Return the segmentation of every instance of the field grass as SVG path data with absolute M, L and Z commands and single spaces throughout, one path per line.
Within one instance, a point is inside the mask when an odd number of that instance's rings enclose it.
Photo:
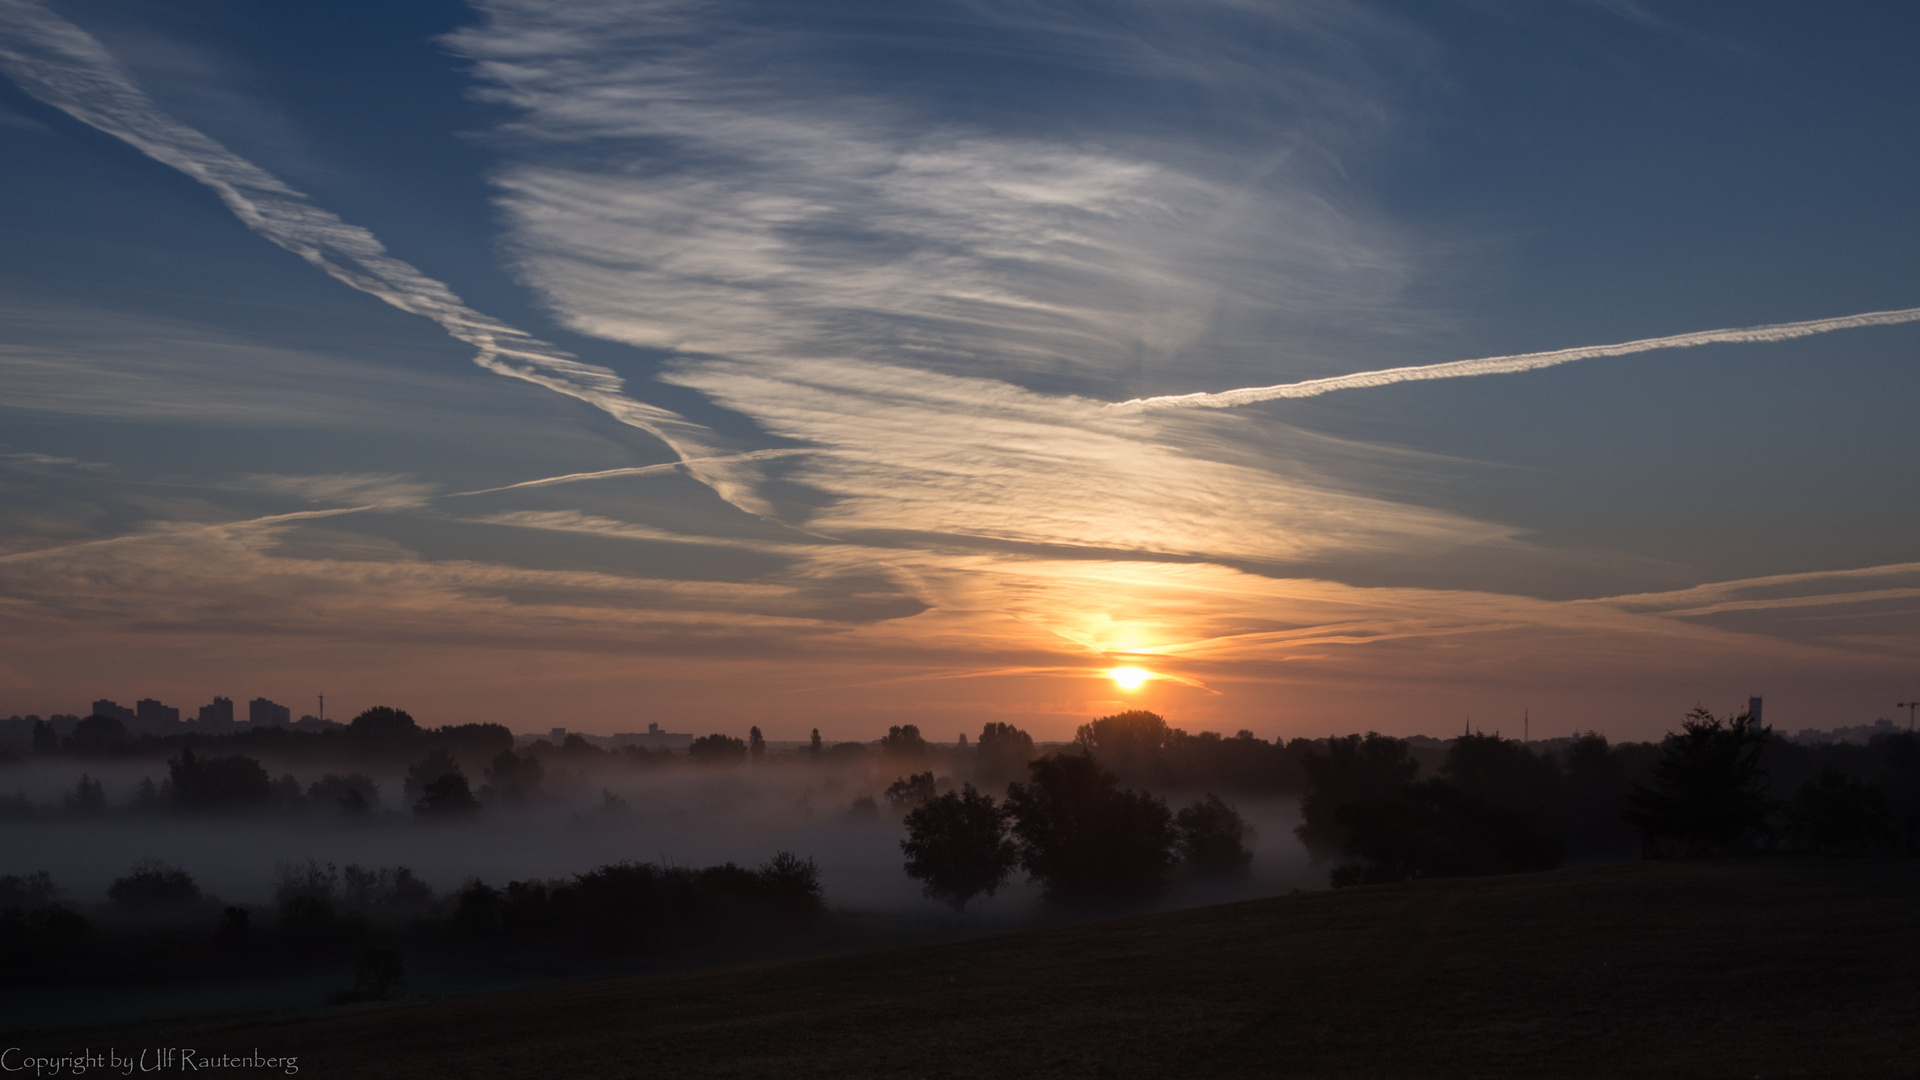
M 1920 1077 L 1920 862 L 1755 859 L 1691 864 L 1648 863 L 1499 878 L 1436 881 L 1307 894 L 907 949 L 464 998 L 181 1031 L 114 1032 L 19 1040 L 41 1050 L 161 1045 L 299 1055 L 303 1077 L 1635 1077 Z

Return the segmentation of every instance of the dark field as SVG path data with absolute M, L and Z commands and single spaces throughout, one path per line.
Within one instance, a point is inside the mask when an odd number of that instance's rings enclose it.
M 1433 881 L 1314 893 L 908 949 L 347 1011 L 269 1022 L 8 1039 L 41 1051 L 168 1046 L 299 1055 L 302 1076 L 380 1077 L 1339 1076 L 1398 1077 L 1833 1077 L 1920 1076 L 1920 861 L 1755 859 L 1694 863 L 1646 863 L 1521 876 Z

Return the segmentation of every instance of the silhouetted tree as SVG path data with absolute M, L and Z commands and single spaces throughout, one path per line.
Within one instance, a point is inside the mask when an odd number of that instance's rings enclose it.
M 936 781 L 933 773 L 929 771 L 898 779 L 885 790 L 884 794 L 895 813 L 903 813 L 934 798 L 937 793 Z
M 410 799 L 416 799 L 423 794 L 431 783 L 445 776 L 460 773 L 459 766 L 454 756 L 443 747 L 435 747 L 425 757 L 409 766 L 404 784 L 405 795 Z
M 43 719 L 35 722 L 32 730 L 31 743 L 32 752 L 36 755 L 52 755 L 58 752 L 59 742 L 56 730 L 51 722 Z
M 743 760 L 747 754 L 747 746 L 743 740 L 717 733 L 694 739 L 689 747 L 688 754 L 691 759 L 697 762 L 712 764 L 734 763 Z
M 1536 754 L 1524 743 L 1495 735 L 1466 734 L 1452 740 L 1438 774 L 1473 799 L 1493 809 L 1512 811 L 1529 817 L 1537 830 L 1558 835 L 1564 828 L 1564 783 L 1559 764 L 1550 757 Z
M 957 793 L 951 791 L 924 801 L 907 814 L 905 821 L 909 836 L 899 844 L 907 857 L 905 867 L 908 875 L 922 881 L 924 895 L 945 901 L 959 911 L 977 894 L 993 895 L 1020 861 L 1018 850 L 1007 834 L 1008 813 L 989 796 L 981 794 L 970 783 Z
M 1831 767 L 1800 787 L 1788 811 L 1789 829 L 1795 840 L 1816 852 L 1861 852 L 1884 848 L 1891 837 L 1891 817 L 1884 793 L 1879 787 Z
M 275 797 L 273 782 L 257 760 L 239 755 L 221 758 L 198 758 L 188 746 L 169 765 L 171 786 L 176 803 L 186 809 L 224 809 L 266 804 Z
M 1564 768 L 1567 815 L 1566 837 L 1574 857 L 1611 857 L 1630 853 L 1638 837 L 1622 816 L 1628 808 L 1630 784 L 1625 764 L 1601 734 L 1592 732 L 1577 736 L 1566 750 Z
M 533 754 L 519 755 L 509 748 L 501 751 L 493 760 L 486 773 L 496 795 L 507 805 L 517 807 L 523 805 L 529 797 L 537 793 L 544 778 L 544 768 Z
M 1766 820 L 1774 805 L 1766 796 L 1767 777 L 1758 762 L 1770 733 L 1743 714 L 1725 721 L 1698 707 L 1689 713 L 1679 732 L 1669 733 L 1662 742 L 1662 757 L 1654 767 L 1651 786 L 1634 786 L 1625 818 L 1642 831 L 1649 854 L 1658 853 L 1660 839 L 1677 840 L 1686 856 L 1743 850 L 1771 836 Z
M 1348 832 L 1341 851 L 1351 860 L 1335 868 L 1331 881 L 1336 887 L 1432 877 L 1467 876 L 1555 869 L 1564 858 L 1564 843 L 1539 829 L 1528 813 L 1491 805 L 1441 778 L 1405 785 L 1399 792 L 1341 805 L 1336 816 Z
M 337 807 L 341 812 L 352 815 L 362 814 L 370 811 L 378 805 L 379 799 L 377 784 L 371 777 L 360 773 L 340 774 L 327 773 L 309 786 L 307 796 L 313 802 Z
M 65 803 L 69 811 L 82 814 L 95 814 L 103 812 L 107 807 L 103 786 L 101 782 L 83 774 L 78 781 L 74 790 L 66 796 Z
M 1405 741 L 1370 732 L 1365 736 L 1353 735 L 1329 739 L 1325 754 L 1309 749 L 1301 760 L 1309 784 L 1301 803 L 1302 823 L 1294 830 L 1316 863 L 1340 853 L 1352 830 L 1339 820 L 1340 808 L 1373 799 L 1397 798 L 1419 769 Z
M 1184 860 L 1197 872 L 1206 876 L 1245 876 L 1253 856 L 1245 843 L 1256 834 L 1235 809 L 1211 792 L 1179 812 L 1174 817 L 1176 845 Z
M 751 726 L 749 733 L 749 749 L 751 757 L 757 760 L 766 753 L 766 742 L 758 726 Z
M 146 860 L 136 865 L 131 873 L 114 881 L 108 889 L 108 897 L 117 907 L 132 911 L 150 911 L 191 904 L 201 900 L 202 892 L 187 871 L 158 860 Z
M 356 741 L 370 745 L 403 747 L 414 742 L 422 734 L 414 719 L 404 711 L 385 706 L 377 706 L 361 712 L 348 725 L 347 734 Z
M 809 747 L 810 753 L 816 756 L 822 752 L 822 739 L 818 728 L 813 728 L 811 732 Z
M 914 757 L 925 756 L 928 746 L 916 724 L 890 726 L 888 734 L 880 740 L 880 746 L 883 753 L 898 756 Z
M 878 802 L 871 796 L 859 796 L 853 800 L 849 806 L 848 815 L 856 820 L 876 818 L 879 814 Z
M 104 757 L 124 752 L 132 743 L 132 736 L 122 721 L 114 717 L 92 715 L 78 722 L 65 742 L 67 751 L 77 756 L 90 757 Z
M 1128 781 L 1150 784 L 1163 784 L 1170 778 L 1162 754 L 1173 736 L 1173 731 L 1162 717 L 1146 710 L 1130 710 L 1080 725 L 1076 733 L 1076 742 L 1105 767 Z
M 1010 784 L 1006 801 L 1023 866 L 1056 899 L 1090 898 L 1102 895 L 1139 895 L 1161 888 L 1174 861 L 1172 816 L 1164 802 L 1144 792 L 1119 789 L 1117 778 L 1084 754 L 1050 755 L 1029 763 L 1030 782 Z
M 55 902 L 61 893 L 47 871 L 42 870 L 26 875 L 0 875 L 0 908 L 29 908 L 42 906 Z
M 1030 735 L 1014 726 L 1003 722 L 988 722 L 983 728 L 976 746 L 977 762 L 976 771 L 982 782 L 999 785 L 1026 775 L 1028 763 L 1035 757 L 1034 742 Z
M 414 806 L 415 813 L 427 816 L 453 817 L 470 816 L 480 809 L 479 803 L 472 792 L 467 778 L 458 771 L 440 776 L 426 784 Z

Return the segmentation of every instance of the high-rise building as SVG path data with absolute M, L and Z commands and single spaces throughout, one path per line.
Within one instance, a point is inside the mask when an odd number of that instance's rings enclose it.
M 126 724 L 132 724 L 137 720 L 135 710 L 121 706 L 112 700 L 102 699 L 94 702 L 92 706 L 92 715 L 104 716 L 119 720 Z
M 136 704 L 136 719 L 141 727 L 151 730 L 163 730 L 180 723 L 180 712 L 178 708 L 166 706 L 156 699 L 139 699 Z
M 290 707 L 277 704 L 265 698 L 254 698 L 248 705 L 249 722 L 255 725 L 265 725 L 286 726 L 291 724 L 292 718 Z
M 211 704 L 199 707 L 198 720 L 201 725 L 230 727 L 234 722 L 234 709 L 232 699 L 216 695 Z

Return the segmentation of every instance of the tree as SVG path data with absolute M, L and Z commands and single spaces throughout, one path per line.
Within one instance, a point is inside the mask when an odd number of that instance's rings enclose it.
M 151 911 L 195 903 L 202 898 L 201 890 L 186 871 L 158 860 L 146 860 L 136 865 L 131 873 L 114 881 L 108 889 L 108 897 L 119 908 L 134 911 Z
M 822 751 L 822 739 L 818 728 L 813 728 L 811 732 L 809 747 L 809 752 L 813 755 L 818 756 Z
M 536 756 L 530 752 L 522 756 L 509 749 L 504 749 L 493 759 L 485 774 L 497 795 L 507 806 L 521 807 L 529 797 L 536 794 L 544 778 L 544 769 Z
M 74 791 L 66 796 L 66 806 L 71 811 L 83 814 L 95 814 L 105 811 L 107 804 L 102 783 L 83 774 L 77 783 Z
M 1033 740 L 1029 734 L 1010 724 L 1002 722 L 989 722 L 983 728 L 976 746 L 977 772 L 983 783 L 1003 784 L 1024 775 L 1028 764 L 1035 756 Z
M 1631 852 L 1637 837 L 1622 816 L 1628 807 L 1629 781 L 1624 763 L 1602 734 L 1590 732 L 1576 737 L 1566 752 L 1564 766 L 1568 844 L 1575 857 L 1612 856 Z
M 1163 886 L 1174 859 L 1172 816 L 1164 802 L 1144 792 L 1118 789 L 1118 778 L 1081 753 L 1045 756 L 1029 764 L 1030 782 L 1010 784 L 1006 802 L 1023 867 L 1056 899 L 1085 899 L 1104 895 L 1127 896 L 1149 893 Z
M 1008 835 L 1008 812 L 969 784 L 958 793 L 950 791 L 921 803 L 907 814 L 905 821 L 909 836 L 899 844 L 907 857 L 905 867 L 908 875 L 922 881 L 924 895 L 950 903 L 958 912 L 975 896 L 982 893 L 991 897 L 1019 863 L 1019 851 Z
M 1301 761 L 1309 784 L 1301 803 L 1302 823 L 1293 830 L 1316 863 L 1340 853 L 1352 830 L 1339 820 L 1340 808 L 1373 799 L 1398 797 L 1419 769 L 1405 741 L 1370 732 L 1364 737 L 1357 735 L 1328 739 L 1326 754 L 1307 749 Z
M 436 747 L 420 760 L 409 766 L 404 784 L 404 793 L 409 799 L 417 798 L 424 793 L 428 785 L 442 777 L 460 772 L 456 758 L 444 747 Z
M 766 742 L 758 726 L 751 726 L 749 733 L 749 749 L 751 757 L 757 760 L 765 754 L 766 748 Z
M 1162 753 L 1176 734 L 1163 718 L 1149 711 L 1131 710 L 1079 725 L 1075 740 L 1090 754 L 1121 777 L 1135 782 L 1164 783 L 1169 777 Z
M 1224 802 L 1216 795 L 1208 793 L 1204 798 L 1179 811 L 1174 818 L 1176 845 L 1184 860 L 1197 872 L 1205 876 L 1232 877 L 1245 875 L 1253 857 L 1245 843 L 1256 834 L 1234 807 Z
M 59 748 L 59 740 L 53 724 L 49 721 L 43 719 L 35 721 L 32 731 L 32 752 L 36 755 L 51 755 L 57 753 Z
M 404 711 L 385 706 L 377 706 L 361 712 L 348 724 L 347 735 L 359 741 L 375 744 L 406 745 L 415 741 L 421 733 L 415 720 Z
M 1743 850 L 1772 837 L 1766 820 L 1775 806 L 1765 795 L 1768 779 L 1759 759 L 1771 733 L 1744 714 L 1724 721 L 1698 706 L 1683 720 L 1680 731 L 1669 733 L 1662 742 L 1662 756 L 1652 769 L 1652 786 L 1634 786 L 1624 818 L 1642 831 L 1648 853 L 1658 853 L 1660 840 L 1676 840 L 1687 857 Z
M 239 755 L 222 758 L 197 758 L 189 747 L 169 763 L 172 790 L 177 804 L 188 809 L 220 809 L 266 804 L 274 798 L 274 787 L 271 778 L 256 759 Z
M 903 813 L 934 798 L 937 792 L 935 776 L 930 770 L 898 779 L 885 790 L 885 796 L 895 813 Z
M 458 771 L 441 776 L 424 785 L 414 807 L 415 812 L 422 815 L 454 817 L 471 815 L 479 811 L 479 804 L 472 792 L 467 778 Z
M 1398 792 L 1341 805 L 1336 816 L 1347 832 L 1341 852 L 1351 860 L 1335 868 L 1331 879 L 1335 887 L 1422 878 L 1496 874 L 1555 869 L 1564 857 L 1564 843 L 1539 829 L 1530 815 L 1512 808 L 1495 806 L 1439 777 L 1406 785 Z
M 347 814 L 360 814 L 368 812 L 378 805 L 379 797 L 377 785 L 371 777 L 358 772 L 344 775 L 328 773 L 308 787 L 307 797 L 314 802 L 334 805 Z
M 928 746 L 916 724 L 890 726 L 887 735 L 880 740 L 881 752 L 897 756 L 918 757 L 926 755 Z
M 121 719 L 100 715 L 92 715 L 78 722 L 65 742 L 67 751 L 78 756 L 89 757 L 109 756 L 126 750 L 132 742 L 132 736 Z
M 698 762 L 713 764 L 738 762 L 746 757 L 748 750 L 746 743 L 737 738 L 717 733 L 694 739 L 688 750 L 689 757 Z
M 1891 816 L 1885 795 L 1881 788 L 1833 768 L 1822 770 L 1820 777 L 1802 784 L 1788 812 L 1789 827 L 1796 840 L 1816 852 L 1857 852 L 1874 850 L 1885 846 L 1891 836 Z

